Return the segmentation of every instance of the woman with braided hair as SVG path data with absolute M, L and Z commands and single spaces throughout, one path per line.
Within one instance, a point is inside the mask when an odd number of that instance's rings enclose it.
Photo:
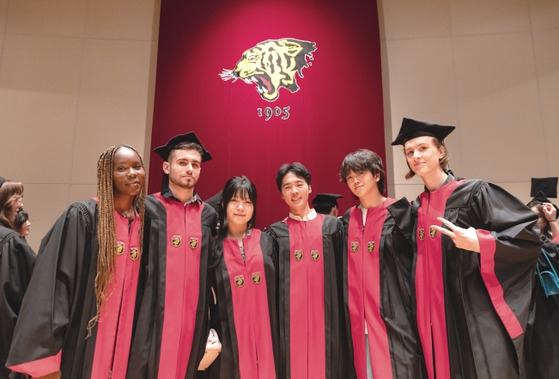
M 29 287 L 23 302 L 11 347 L 7 365 L 11 370 L 24 373 L 33 377 L 58 378 L 125 378 L 130 348 L 141 252 L 144 215 L 145 171 L 141 156 L 131 146 L 119 145 L 105 150 L 99 157 L 97 168 L 97 198 L 72 204 L 62 215 L 42 240 L 36 265 Z

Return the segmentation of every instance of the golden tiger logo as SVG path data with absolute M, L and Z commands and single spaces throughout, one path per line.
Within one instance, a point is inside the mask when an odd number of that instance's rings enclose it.
M 429 233 L 429 234 L 431 238 L 435 238 L 437 234 L 437 230 L 435 228 L 431 227 L 430 226 Z
M 233 70 L 224 69 L 220 75 L 223 81 L 242 79 L 248 84 L 255 84 L 257 91 L 263 99 L 272 102 L 278 99 L 280 88 L 285 88 L 294 93 L 300 89 L 296 79 L 296 74 L 303 78 L 302 70 L 311 65 L 314 58 L 312 54 L 316 49 L 316 43 L 290 38 L 275 39 L 266 40 L 245 51 Z
M 317 260 L 319 259 L 320 255 L 320 254 L 319 250 L 311 250 L 311 258 L 316 261 Z
M 125 247 L 125 243 L 120 241 L 117 242 L 116 253 L 118 255 L 122 255 L 124 251 Z

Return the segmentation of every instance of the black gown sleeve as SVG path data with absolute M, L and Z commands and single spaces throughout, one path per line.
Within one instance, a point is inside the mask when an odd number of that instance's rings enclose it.
M 82 203 L 73 204 L 62 215 L 42 240 L 34 271 L 22 306 L 18 323 L 16 327 L 8 361 L 8 366 L 32 362 L 43 358 L 55 356 L 64 347 L 61 366 L 64 375 L 79 377 L 91 370 L 93 347 L 84 342 L 87 336 L 87 323 L 95 314 L 96 302 L 93 288 L 97 265 L 91 263 L 97 261 L 97 243 L 92 241 L 92 236 L 96 230 L 96 223 L 93 216 L 97 207 L 93 199 L 86 204 Z
M 2 289 L 0 293 L 0 377 L 7 377 L 10 372 L 5 366 L 6 361 L 15 326 L 23 298 L 29 283 L 36 255 L 23 238 L 16 232 L 10 229 L 0 226 L 0 252 L 1 256 L 0 267 L 0 285 Z

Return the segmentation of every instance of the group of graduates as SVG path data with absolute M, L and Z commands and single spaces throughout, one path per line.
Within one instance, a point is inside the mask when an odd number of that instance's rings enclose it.
M 129 145 L 118 145 L 105 150 L 98 159 L 96 198 L 70 205 L 43 239 L 35 262 L 4 258 L 18 254 L 0 244 L 2 255 L 2 364 L 7 367 L 0 377 L 67 378 L 225 378 L 261 379 L 422 378 L 551 378 L 559 372 L 558 347 L 559 314 L 558 295 L 546 295 L 537 279 L 537 265 L 544 265 L 542 245 L 555 266 L 558 256 L 557 209 L 542 195 L 528 207 L 499 187 L 482 180 L 465 180 L 451 174 L 444 139 L 455 127 L 405 118 L 393 145 L 402 145 L 410 172 L 405 177 L 420 176 L 426 189 L 414 202 L 385 197 L 385 173 L 380 156 L 362 148 L 346 155 L 339 169 L 340 178 L 359 202 L 341 217 L 322 214 L 309 206 L 312 173 L 300 162 L 282 164 L 276 175 L 276 185 L 290 212 L 286 218 L 262 230 L 255 228 L 257 194 L 255 186 L 245 175 L 228 179 L 214 208 L 200 198 L 194 189 L 204 162 L 212 158 L 193 132 L 176 136 L 154 151 L 163 159 L 163 180 L 161 192 L 146 196 L 145 170 L 141 155 Z M 17 284 L 4 285 L 6 271 L 20 273 Z

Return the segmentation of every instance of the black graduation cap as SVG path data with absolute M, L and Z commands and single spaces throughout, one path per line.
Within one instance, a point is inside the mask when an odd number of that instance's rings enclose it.
M 2 186 L 6 180 L 6 179 L 0 176 L 0 187 L 2 187 Z
M 537 196 L 539 192 L 542 192 L 545 197 L 557 198 L 557 191 L 558 177 L 549 177 L 545 178 L 531 178 L 531 189 L 530 196 Z M 549 200 L 546 201 L 549 202 Z
M 404 145 L 405 142 L 411 139 L 422 136 L 431 136 L 436 138 L 441 141 L 455 129 L 455 126 L 440 125 L 427 121 L 420 121 L 407 118 L 403 118 L 400 130 L 392 145 Z
M 333 206 L 337 205 L 337 199 L 339 198 L 343 198 L 343 196 L 338 194 L 322 193 L 318 193 L 314 198 L 311 205 L 315 206 L 319 205 L 324 207 L 329 206 Z
M 202 158 L 202 162 L 204 162 L 213 159 L 209 152 L 205 149 L 193 131 L 185 134 L 178 135 L 170 139 L 165 145 L 157 147 L 153 150 L 165 161 L 167 161 L 170 153 L 174 148 L 177 144 L 184 142 L 191 142 L 200 145 L 203 151 Z

